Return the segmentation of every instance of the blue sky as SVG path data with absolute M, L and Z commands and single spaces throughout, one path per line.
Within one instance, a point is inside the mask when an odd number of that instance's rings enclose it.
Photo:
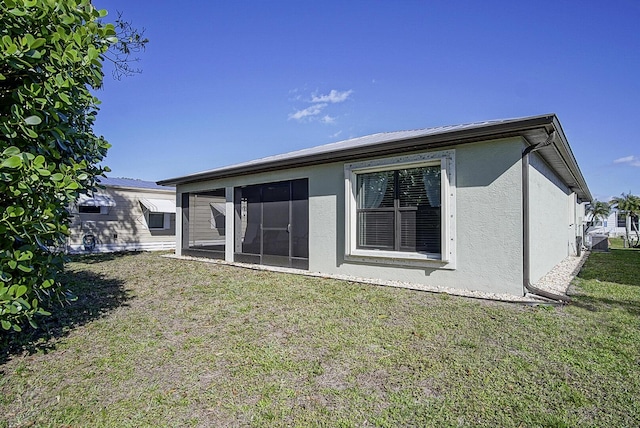
M 552 113 L 557 114 L 593 196 L 604 201 L 625 191 L 640 195 L 640 146 L 636 127 L 640 118 L 640 3 L 635 0 L 514 2 L 510 1 L 241 1 L 95 0 L 96 7 L 107 9 L 113 19 L 119 10 L 136 28 L 145 28 L 150 44 L 140 56 L 143 73 L 120 81 L 110 78 L 108 66 L 104 87 L 96 93 L 102 102 L 95 129 L 113 145 L 105 163 L 112 169 L 111 176 L 157 180 L 374 133 Z

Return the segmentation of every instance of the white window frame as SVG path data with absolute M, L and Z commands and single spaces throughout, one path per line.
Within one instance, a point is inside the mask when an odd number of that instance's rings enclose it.
M 455 149 L 363 161 L 344 164 L 345 187 L 345 260 L 372 263 L 433 267 L 445 269 L 455 269 L 456 259 L 456 216 Z M 357 175 L 366 173 L 415 168 L 440 165 L 441 173 L 441 252 L 437 254 L 384 250 L 361 249 L 357 248 L 357 213 L 356 209 Z

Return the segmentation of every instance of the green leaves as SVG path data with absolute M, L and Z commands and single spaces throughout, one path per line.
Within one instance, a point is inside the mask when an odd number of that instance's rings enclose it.
M 20 149 L 19 148 L 14 146 L 10 146 L 3 151 L 2 155 L 5 156 L 11 156 L 16 155 L 20 153 Z
M 20 156 L 14 155 L 2 161 L 2 164 L 0 164 L 0 167 L 5 168 L 17 168 L 21 166 L 22 164 L 22 159 Z
M 2 329 L 19 331 L 26 323 L 35 326 L 34 317 L 46 315 L 57 301 L 67 299 L 61 285 L 55 280 L 65 261 L 64 251 L 70 218 L 68 208 L 81 193 L 93 188 L 96 176 L 103 174 L 106 168 L 99 166 L 107 153 L 108 143 L 92 131 L 99 102 L 90 91 L 102 85 L 102 69 L 101 56 L 114 42 L 115 31 L 112 24 L 103 24 L 97 20 L 107 14 L 95 9 L 89 0 L 1 0 L 0 5 L 0 64 L 2 88 L 0 95 L 0 319 Z
M 24 122 L 28 125 L 39 125 L 42 121 L 42 120 L 39 116 L 35 115 L 33 115 L 24 119 Z

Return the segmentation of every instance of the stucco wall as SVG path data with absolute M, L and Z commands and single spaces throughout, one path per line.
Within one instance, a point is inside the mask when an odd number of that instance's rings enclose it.
M 343 164 L 329 164 L 318 171 L 320 180 L 310 179 L 310 212 L 314 214 L 310 221 L 310 270 L 365 277 L 371 277 L 430 285 L 522 295 L 521 197 L 520 178 L 521 171 L 519 162 L 522 144 L 519 139 L 498 141 L 455 147 L 457 196 L 456 203 L 456 270 L 432 268 L 346 262 L 344 255 L 344 192 L 334 190 L 344 188 Z
M 523 142 L 519 139 L 506 139 L 455 147 L 455 165 L 457 191 L 455 220 L 456 224 L 456 266 L 454 270 L 345 261 L 345 224 L 344 163 L 340 162 L 302 168 L 182 185 L 177 188 L 179 193 L 303 178 L 309 178 L 309 271 L 410 282 L 419 284 L 522 295 L 522 278 L 521 157 Z M 227 241 L 233 239 L 233 234 L 227 234 Z M 178 230 L 178 243 L 182 233 Z M 227 215 L 228 222 L 234 217 Z M 228 199 L 228 210 L 232 208 Z
M 104 214 L 79 213 L 76 206 L 71 208 L 72 218 L 68 243 L 71 252 L 84 250 L 82 239 L 87 234 L 93 234 L 96 239 L 96 251 L 108 251 L 141 249 L 170 249 L 175 247 L 175 215 L 171 214 L 170 228 L 161 230 L 149 230 L 139 198 L 164 199 L 174 201 L 176 195 L 172 192 L 136 190 L 113 188 L 107 188 L 99 192 L 111 197 L 115 202 L 115 206 L 108 208 L 108 212 Z
M 575 239 L 582 226 L 577 224 L 579 215 L 576 204 L 576 196 L 551 170 L 541 159 L 537 154 L 533 153 L 530 157 L 529 179 L 530 185 L 530 219 L 531 261 L 531 282 L 534 283 L 561 261 L 569 255 L 575 254 Z

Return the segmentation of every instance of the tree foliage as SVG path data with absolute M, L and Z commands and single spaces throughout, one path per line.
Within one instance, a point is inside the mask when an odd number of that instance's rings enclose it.
M 611 211 L 611 207 L 608 203 L 596 200 L 586 206 L 586 212 L 591 218 L 590 223 L 590 227 L 596 224 L 598 220 L 605 221 L 609 216 Z
M 34 314 L 47 314 L 55 300 L 64 299 L 63 287 L 55 280 L 66 259 L 62 251 L 68 233 L 69 215 L 68 208 L 80 194 L 94 189 L 97 177 L 109 169 L 100 165 L 110 145 L 104 138 L 94 134 L 93 129 L 99 102 L 89 90 L 101 87 L 103 77 L 102 64 L 112 46 L 118 47 L 118 29 L 123 30 L 122 26 L 100 22 L 107 12 L 95 9 L 89 0 L 0 0 L 0 324 L 3 329 L 19 331 L 26 320 L 35 327 Z M 137 39 L 143 46 L 147 39 Z M 135 42 L 125 39 L 121 43 Z
M 629 193 L 622 193 L 620 197 L 611 198 L 610 205 L 618 210 L 619 213 L 624 215 L 628 218 L 625 225 L 626 241 L 630 246 L 640 246 L 640 233 L 634 221 L 629 221 L 630 218 L 632 220 L 640 215 L 640 197 Z M 630 228 L 635 232 L 635 238 L 632 239 Z

